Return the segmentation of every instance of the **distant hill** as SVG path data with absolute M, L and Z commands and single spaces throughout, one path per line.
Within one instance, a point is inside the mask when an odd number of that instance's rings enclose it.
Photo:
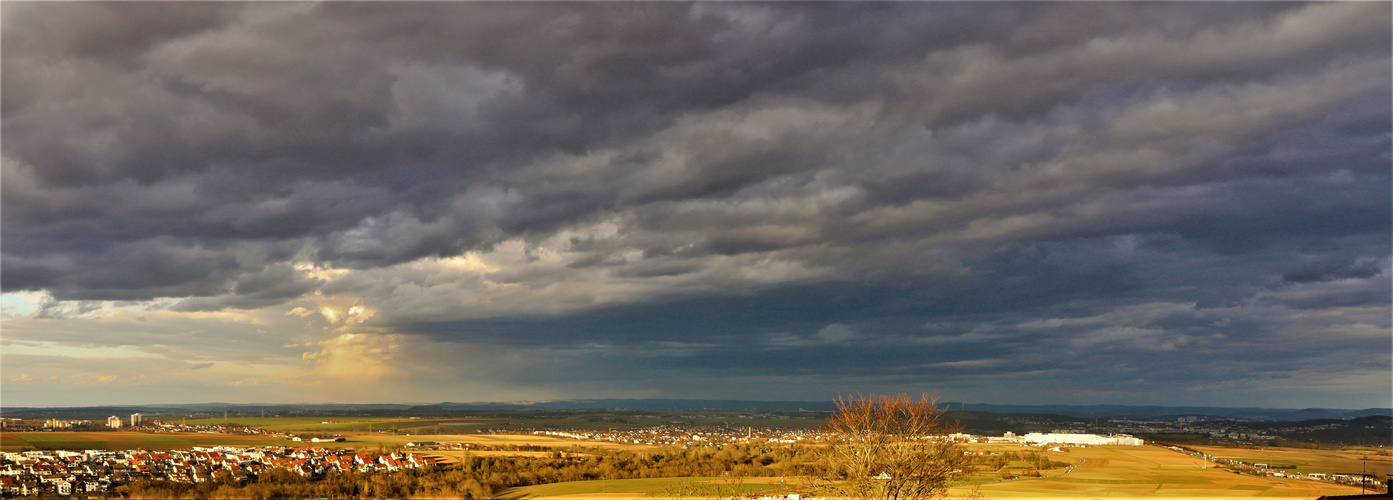
M 1303 409 L 1196 407 L 1101 405 L 1084 406 L 1062 405 L 1002 405 L 953 402 L 940 402 L 940 406 L 952 411 L 1021 414 L 1045 414 L 1084 418 L 1173 419 L 1191 416 L 1209 419 L 1267 420 L 1289 421 L 1317 419 L 1345 419 L 1375 415 L 1393 416 L 1393 408 L 1343 409 L 1309 408 Z M 832 402 L 798 401 L 702 400 L 656 399 L 587 399 L 572 400 L 517 402 L 440 403 L 435 407 L 456 411 L 582 409 L 607 410 L 710 410 L 733 411 L 831 411 L 836 409 Z
M 1191 416 L 1210 419 L 1265 420 L 1292 421 L 1318 419 L 1346 419 L 1376 415 L 1393 416 L 1393 408 L 1343 409 L 1314 408 L 1298 409 L 1198 407 L 1100 405 L 1084 406 L 1058 405 L 1015 405 L 969 404 L 953 402 L 947 404 L 950 409 L 975 412 L 1002 413 L 1053 414 L 1084 418 L 1117 418 L 1170 420 Z
M 112 415 L 124 416 L 136 412 L 152 415 L 169 414 L 219 414 L 223 412 L 245 415 L 260 413 L 320 415 L 331 414 L 390 415 L 428 415 L 461 412 L 568 410 L 746 411 L 767 412 L 828 412 L 836 409 L 831 401 L 782 401 L 659 399 L 573 399 L 567 400 L 497 402 L 451 402 L 416 404 L 239 404 L 221 403 L 71 407 L 0 407 L 0 416 L 8 418 L 68 418 L 97 419 Z M 947 402 L 939 405 L 951 411 L 965 411 L 975 413 L 1050 415 L 1087 419 L 1124 419 L 1168 420 L 1189 417 L 1211 420 L 1290 421 L 1321 419 L 1342 420 L 1370 416 L 1393 416 L 1393 408 L 1343 409 L 1313 408 L 1302 409 L 1100 405 L 1084 406 L 1062 405 L 1006 405 Z
M 751 411 L 833 411 L 835 407 L 832 402 L 727 400 L 642 399 L 580 399 L 574 400 L 507 402 L 442 403 L 435 405 L 443 409 L 457 411 L 519 410 L 672 410 Z

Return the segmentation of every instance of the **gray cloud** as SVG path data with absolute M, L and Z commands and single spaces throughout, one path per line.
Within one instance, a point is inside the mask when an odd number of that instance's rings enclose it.
M 42 310 L 51 317 L 83 317 L 100 301 L 149 301 L 180 313 L 288 308 L 337 297 L 376 310 L 363 325 L 447 343 L 483 342 L 524 355 L 532 348 L 583 364 L 639 344 L 655 352 L 647 379 L 691 389 L 673 370 L 756 378 L 794 372 L 830 384 L 912 384 L 935 378 L 973 387 L 969 374 L 1098 382 L 1098 395 L 1127 377 L 1095 377 L 1099 370 L 1147 374 L 1154 390 L 1200 375 L 1239 386 L 1266 377 L 1324 376 L 1320 362 L 1355 351 L 1388 352 L 1356 330 L 1387 327 L 1386 317 L 1355 324 L 1325 311 L 1387 307 L 1390 223 L 1390 6 L 1377 3 L 1255 4 L 502 4 L 448 3 L 393 6 L 372 3 L 127 5 L 62 3 L 6 6 L 3 21 L 3 282 L 6 291 L 44 291 L 57 301 Z M 730 314 L 739 320 L 667 323 L 659 312 L 688 318 Z M 1312 343 L 1292 333 L 1296 323 L 1312 334 L 1349 339 Z M 594 377 L 623 376 L 613 365 Z M 777 349 L 783 362 L 758 361 Z
M 1376 262 L 1369 260 L 1354 261 L 1348 258 L 1332 258 L 1304 264 L 1283 274 L 1282 278 L 1287 281 L 1303 283 L 1353 278 L 1369 278 L 1379 274 L 1381 270 Z

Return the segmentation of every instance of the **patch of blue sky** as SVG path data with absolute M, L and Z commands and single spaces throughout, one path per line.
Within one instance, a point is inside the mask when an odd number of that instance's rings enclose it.
M 159 357 L 158 355 L 143 351 L 133 346 L 83 346 L 44 341 L 24 341 L 20 342 L 5 342 L 4 347 L 5 355 L 54 356 L 76 358 L 146 358 Z
M 7 316 L 31 314 L 39 309 L 40 294 L 36 292 L 20 292 L 16 293 L 0 293 L 0 313 Z

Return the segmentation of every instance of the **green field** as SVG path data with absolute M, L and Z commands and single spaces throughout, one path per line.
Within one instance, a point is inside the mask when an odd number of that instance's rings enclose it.
M 287 441 L 268 437 L 225 434 L 195 433 L 92 432 L 1 432 L 0 437 L 0 450 L 13 452 L 27 449 L 44 450 L 65 450 L 104 449 L 108 450 L 131 449 L 163 450 L 170 449 L 187 449 L 196 446 L 252 446 L 285 445 Z
M 1361 473 L 1367 467 L 1368 474 L 1374 474 L 1379 478 L 1384 478 L 1386 474 L 1393 473 L 1393 456 L 1376 454 L 1375 450 L 1352 449 L 1348 450 L 1314 450 L 1274 447 L 1252 448 L 1236 448 L 1205 446 L 1191 446 L 1191 448 L 1219 458 L 1225 458 L 1250 463 L 1265 463 L 1270 468 L 1292 472 L 1315 473 Z
M 455 432 L 473 427 L 495 424 L 500 421 L 496 419 L 463 419 L 459 418 L 445 419 L 380 418 L 366 417 L 250 417 L 239 416 L 230 418 L 170 419 L 167 423 L 178 423 L 190 425 L 236 425 L 256 427 L 268 430 L 286 432 L 332 432 L 355 431 L 398 430 L 407 431 L 416 430 L 422 433 Z

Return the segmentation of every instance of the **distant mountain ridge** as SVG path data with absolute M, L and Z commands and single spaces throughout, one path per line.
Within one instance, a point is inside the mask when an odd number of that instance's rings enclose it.
M 1063 405 L 1005 405 L 953 402 L 939 402 L 940 406 L 952 411 L 965 411 L 989 413 L 1050 414 L 1083 418 L 1173 419 L 1192 416 L 1213 419 L 1275 420 L 1344 419 L 1375 415 L 1393 416 L 1393 408 L 1341 409 L 1317 408 L 1293 409 L 1247 407 L 1243 408 L 1172 406 L 1093 405 L 1087 406 Z M 831 411 L 835 409 L 833 402 L 793 401 L 637 399 L 578 399 L 569 400 L 522 402 L 504 402 L 440 403 L 434 406 L 446 410 L 458 411 L 571 409 L 645 410 L 797 411 Z
M 828 412 L 836 409 L 832 401 L 772 401 L 673 399 L 573 399 L 563 400 L 492 402 L 453 402 L 413 404 L 244 404 L 222 403 L 93 406 L 89 407 L 0 407 L 0 415 L 9 418 L 56 416 L 63 418 L 103 418 L 108 414 L 122 415 L 137 412 L 154 414 L 239 412 L 243 414 L 262 411 L 272 412 L 418 414 L 440 412 L 582 410 L 752 411 L 777 412 Z M 1393 416 L 1393 408 L 1347 409 L 1311 408 L 1304 409 L 1199 407 L 1185 406 L 1069 405 L 1004 405 L 979 403 L 939 402 L 940 406 L 952 411 L 1023 414 L 1047 414 L 1096 419 L 1171 419 L 1184 418 L 1291 421 L 1317 419 L 1348 419 L 1367 416 Z

